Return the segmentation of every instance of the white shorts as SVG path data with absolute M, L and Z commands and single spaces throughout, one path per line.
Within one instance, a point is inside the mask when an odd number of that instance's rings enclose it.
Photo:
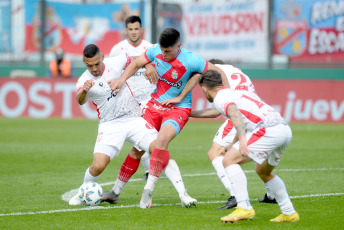
M 222 146 L 226 146 L 232 143 L 236 133 L 236 130 L 231 121 L 232 120 L 226 120 L 221 126 L 218 130 L 213 140 L 213 142 L 214 142 Z
M 119 119 L 99 124 L 98 130 L 98 134 L 96 142 L 94 149 L 94 153 L 103 153 L 109 156 L 111 160 L 118 155 L 125 141 L 130 142 L 133 146 L 139 150 L 149 151 L 149 144 L 157 138 L 158 132 L 141 117 L 131 118 Z
M 250 152 L 249 157 L 257 163 L 262 164 L 268 157 L 268 163 L 272 166 L 277 166 L 279 163 L 285 149 L 291 141 L 292 137 L 292 133 L 290 128 L 288 125 L 280 124 L 275 126 L 267 128 L 263 128 L 257 129 L 252 132 L 247 132 L 246 136 L 248 143 L 248 148 Z M 233 147 L 239 150 L 239 142 L 236 142 Z

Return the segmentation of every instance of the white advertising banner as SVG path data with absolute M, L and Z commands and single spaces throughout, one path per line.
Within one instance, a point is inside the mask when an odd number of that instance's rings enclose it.
M 216 58 L 233 61 L 256 62 L 267 62 L 268 58 L 268 1 L 264 0 L 235 0 L 237 1 L 223 2 L 201 3 L 191 3 L 182 5 L 182 45 L 187 49 L 197 54 L 206 59 Z

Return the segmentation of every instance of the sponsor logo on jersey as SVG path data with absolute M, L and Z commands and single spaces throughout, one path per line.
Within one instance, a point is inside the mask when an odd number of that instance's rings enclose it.
M 178 72 L 175 70 L 173 70 L 171 76 L 173 79 L 177 79 L 178 77 Z
M 179 120 L 180 123 L 182 121 L 182 117 L 180 115 L 178 120 Z
M 107 99 L 108 102 L 111 98 L 116 97 L 117 94 L 115 94 L 112 92 L 111 93 L 111 97 L 110 95 Z
M 160 67 L 160 63 L 157 63 L 157 68 L 159 68 Z
M 103 87 L 103 83 L 101 81 L 99 84 L 100 87 Z
M 173 87 L 175 87 L 179 89 L 182 85 L 182 81 L 180 81 L 176 83 L 171 82 L 166 79 L 167 78 L 161 77 L 160 76 L 160 80 Z

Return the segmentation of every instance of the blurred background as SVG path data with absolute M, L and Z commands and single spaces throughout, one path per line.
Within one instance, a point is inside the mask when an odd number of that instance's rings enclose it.
M 0 116 L 9 117 L 27 116 L 37 118 L 56 117 L 69 118 L 78 117 L 97 118 L 92 106 L 78 108 L 74 103 L 75 81 L 85 70 L 82 60 L 82 50 L 89 43 L 96 43 L 105 55 L 109 54 L 112 47 L 126 37 L 124 20 L 131 15 L 139 15 L 142 19 L 145 40 L 156 43 L 160 32 L 167 27 L 174 27 L 182 33 L 182 46 L 206 59 L 217 58 L 242 69 L 254 82 L 261 97 L 280 111 L 288 121 L 307 122 L 344 122 L 344 0 L 200 0 L 79 0 L 0 0 Z M 62 79 L 53 77 L 49 69 L 52 59 L 61 62 L 63 58 L 67 60 L 72 70 Z M 194 108 L 202 108 L 210 106 L 198 91 L 194 90 Z

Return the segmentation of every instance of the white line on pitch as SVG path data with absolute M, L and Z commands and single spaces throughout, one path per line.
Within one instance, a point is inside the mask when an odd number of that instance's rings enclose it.
M 285 172 L 283 171 L 291 172 L 310 171 L 332 171 L 336 170 L 343 171 L 344 169 L 344 168 L 313 168 L 309 169 L 275 169 L 274 172 Z M 76 194 L 78 190 L 78 187 L 77 189 L 73 189 L 64 193 L 61 197 L 61 199 L 67 202 L 68 202 L 70 198 Z M 186 174 L 182 175 L 182 177 L 186 177 L 205 176 L 216 175 L 216 172 L 212 173 L 208 173 L 192 174 Z M 107 182 L 105 183 L 100 183 L 101 187 L 102 186 L 112 185 L 116 183 L 114 182 Z M 143 181 L 142 180 L 142 179 L 130 179 L 129 182 Z M 253 173 L 256 171 L 252 170 L 244 170 L 245 173 Z M 168 177 L 160 177 L 160 179 L 165 179 Z
M 89 207 L 73 209 L 63 209 L 46 211 L 28 212 L 8 213 L 3 213 L 5 214 L 0 213 L 0 217 L 5 216 L 11 216 L 32 215 L 45 214 L 58 213 L 71 212 L 84 211 L 95 210 L 99 209 L 103 210 L 110 209 L 127 208 L 131 208 L 140 207 L 137 205 L 121 205 L 119 206 L 112 206 L 102 207 L 104 206 Z M 329 193 L 325 194 L 313 194 L 307 195 L 293 196 L 289 197 L 292 199 L 303 198 L 317 197 L 334 196 L 339 196 L 344 195 L 344 193 Z M 222 203 L 225 201 L 221 200 L 223 201 L 214 201 L 202 202 L 198 202 L 198 204 L 207 204 Z M 180 203 L 176 203 L 172 204 L 153 204 L 153 206 L 169 206 L 180 205 Z M 257 199 L 252 199 L 255 200 L 259 200 Z

